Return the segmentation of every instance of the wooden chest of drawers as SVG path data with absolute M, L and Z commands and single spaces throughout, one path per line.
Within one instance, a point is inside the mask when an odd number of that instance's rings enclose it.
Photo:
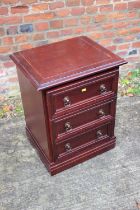
M 115 138 L 114 134 L 115 116 L 117 91 L 119 70 L 119 66 L 126 63 L 124 60 L 86 37 L 83 36 L 75 38 L 15 53 L 10 58 L 16 63 L 26 123 L 26 130 L 30 141 L 35 147 L 51 175 L 55 174 L 112 148 L 115 146 Z

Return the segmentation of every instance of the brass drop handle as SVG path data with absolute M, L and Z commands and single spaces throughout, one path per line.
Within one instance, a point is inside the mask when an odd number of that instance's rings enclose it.
M 105 116 L 105 113 L 102 108 L 101 110 L 100 108 L 99 113 L 100 118 L 101 117 Z
M 100 93 L 103 93 L 107 91 L 107 89 L 105 85 L 103 84 L 101 85 L 100 86 Z
M 72 149 L 70 143 L 67 143 L 65 146 L 66 151 L 70 151 Z
M 65 130 L 68 131 L 72 129 L 72 127 L 70 123 L 71 122 L 66 122 L 65 125 Z
M 97 138 L 99 138 L 103 136 L 102 132 L 100 131 L 102 130 L 98 130 L 97 133 Z
M 69 106 L 71 104 L 70 100 L 68 96 L 66 96 L 66 98 L 65 96 L 63 100 L 64 102 L 64 106 Z

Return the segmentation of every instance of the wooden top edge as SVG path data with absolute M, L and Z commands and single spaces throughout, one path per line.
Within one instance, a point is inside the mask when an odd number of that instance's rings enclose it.
M 38 91 L 51 88 L 61 84 L 65 84 L 66 82 L 70 82 L 75 80 L 83 78 L 84 76 L 88 76 L 93 75 L 100 72 L 113 68 L 118 67 L 127 63 L 126 61 L 108 50 L 99 44 L 97 44 L 101 47 L 107 52 L 110 52 L 111 56 L 115 56 L 115 60 L 111 60 L 111 58 L 108 63 L 95 67 L 87 67 L 87 69 L 78 72 L 74 72 L 69 75 L 62 75 L 62 77 L 60 78 L 53 78 L 49 81 L 42 80 L 42 78 L 36 78 L 36 75 L 33 75 L 30 71 L 30 69 L 36 68 L 33 66 L 29 65 L 29 63 L 25 60 L 24 56 L 20 56 L 22 55 L 22 51 L 20 52 L 16 52 L 11 55 L 10 56 L 10 57 L 14 62 L 17 66 L 31 82 L 35 87 Z M 92 42 L 92 40 L 85 36 L 80 36 L 79 38 L 87 40 L 90 42 Z M 59 43 L 65 41 L 67 40 L 61 40 L 63 41 L 59 41 Z M 48 45 L 52 45 L 55 43 L 50 43 L 52 44 L 48 44 Z M 27 49 L 28 52 L 31 49 Z M 76 38 L 71 38 L 74 39 Z M 94 40 L 93 42 L 95 43 Z M 56 43 L 58 43 L 57 41 Z M 42 47 L 41 45 L 40 47 Z
M 116 67 L 117 68 L 122 65 L 129 63 L 127 62 L 123 59 L 118 62 L 117 62 L 112 65 L 112 62 L 110 65 L 100 68 L 102 67 L 98 67 L 97 66 L 96 71 L 92 69 L 90 69 L 85 72 L 79 73 L 69 76 L 68 77 L 64 79 L 65 78 L 53 80 L 52 82 L 40 83 L 37 88 L 38 92 L 39 91 L 46 89 L 48 89 L 58 86 L 56 85 L 65 84 L 67 82 L 71 82 L 77 80 L 77 79 L 81 79 L 86 76 L 92 76 L 100 72 L 102 72 Z

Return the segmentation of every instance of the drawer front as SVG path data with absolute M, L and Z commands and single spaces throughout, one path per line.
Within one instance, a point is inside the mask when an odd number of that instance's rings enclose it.
M 48 92 L 47 95 L 48 107 L 50 115 L 51 116 L 55 114 L 57 115 L 57 114 L 61 116 L 63 113 L 66 114 L 70 112 L 72 108 L 76 109 L 80 104 L 90 101 L 98 102 L 98 99 L 100 102 L 100 99 L 105 100 L 108 96 L 112 97 L 116 94 L 117 90 L 118 76 L 118 70 L 114 72 L 108 73 L 100 75 L 101 76 L 92 77 L 89 79 L 85 79 L 80 82 L 73 83 L 73 84 L 68 86 L 64 86 L 61 88 L 56 89 Z
M 62 139 L 67 137 L 68 136 L 73 135 L 73 133 L 78 132 L 79 132 L 80 127 L 87 127 L 91 124 L 96 124 L 99 120 L 99 122 L 103 120 L 103 119 L 106 120 L 110 117 L 114 117 L 115 113 L 115 106 L 116 100 L 112 100 L 104 103 L 97 106 L 92 106 L 88 109 L 79 111 L 78 113 L 62 119 L 51 121 L 53 137 L 54 140 L 59 141 Z
M 95 128 L 93 128 L 87 132 L 86 132 L 82 134 L 82 133 L 73 137 L 74 138 L 70 138 L 65 141 L 61 143 L 56 144 L 56 148 L 55 149 L 56 153 L 55 158 L 60 158 L 64 156 L 70 156 L 74 154 L 72 153 L 75 153 L 80 150 L 83 150 L 88 147 L 90 148 L 91 145 L 94 145 L 95 147 L 107 142 L 108 140 L 109 142 L 112 136 L 113 138 L 113 128 L 114 124 L 113 123 L 109 123 Z

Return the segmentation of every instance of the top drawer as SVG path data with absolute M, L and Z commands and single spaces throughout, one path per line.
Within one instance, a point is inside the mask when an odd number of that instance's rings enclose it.
M 51 116 L 56 115 L 53 117 L 61 116 L 64 114 L 68 114 L 74 108 L 75 112 L 77 107 L 78 110 L 82 105 L 84 106 L 92 101 L 92 104 L 112 97 L 116 95 L 117 90 L 118 78 L 118 70 L 115 70 L 108 73 L 105 73 L 97 76 L 93 76 L 87 79 L 83 79 L 77 82 L 73 82 L 72 84 L 68 85 L 61 86 L 60 88 L 56 88 L 47 92 L 47 101 L 49 111 L 49 115 Z

